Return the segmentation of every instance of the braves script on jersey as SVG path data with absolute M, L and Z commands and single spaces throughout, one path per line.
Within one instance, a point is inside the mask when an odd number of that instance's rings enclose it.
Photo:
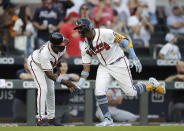
M 83 63 L 87 64 L 88 63 L 90 64 L 92 56 L 97 56 L 97 57 L 101 64 L 106 65 L 110 64 L 119 58 L 124 56 L 124 52 L 123 51 L 119 45 L 120 44 L 115 44 L 114 42 L 116 38 L 116 35 L 112 30 L 108 29 L 95 29 L 96 34 L 94 40 L 92 42 L 94 49 L 95 50 L 90 49 L 89 45 L 88 44 L 86 39 L 86 41 L 83 45 L 82 43 L 81 49 L 82 59 Z

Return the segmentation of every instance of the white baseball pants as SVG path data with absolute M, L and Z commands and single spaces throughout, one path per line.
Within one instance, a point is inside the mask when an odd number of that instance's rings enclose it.
M 39 119 L 43 119 L 46 118 L 51 119 L 55 117 L 55 94 L 54 85 L 54 81 L 48 78 L 42 69 L 32 60 L 31 55 L 28 59 L 28 66 L 31 73 L 36 84 L 38 89 L 37 96 L 37 112 Z
M 106 95 L 107 90 L 109 86 L 110 85 L 113 78 L 120 84 L 120 87 L 127 96 L 137 96 L 137 92 L 134 86 L 133 87 L 133 82 L 130 69 L 129 66 L 129 62 L 125 55 L 120 61 L 119 61 L 111 65 L 104 66 L 100 64 L 97 71 L 96 83 L 95 94 L 97 96 Z

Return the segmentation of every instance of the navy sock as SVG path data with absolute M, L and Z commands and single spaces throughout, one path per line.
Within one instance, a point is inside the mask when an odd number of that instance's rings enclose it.
M 100 108 L 105 118 L 106 117 L 110 117 L 110 115 L 108 107 L 108 103 L 107 96 L 105 95 L 101 96 L 96 96 L 97 101 Z
M 136 88 L 138 96 L 140 94 L 141 94 L 146 91 L 146 85 L 142 83 L 140 83 L 133 86 Z

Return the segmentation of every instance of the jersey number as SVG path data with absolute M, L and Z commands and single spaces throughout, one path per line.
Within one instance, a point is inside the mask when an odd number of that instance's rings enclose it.
M 103 43 L 98 44 L 95 48 L 94 46 L 94 51 L 92 50 L 87 50 L 87 52 L 86 53 L 92 56 L 93 55 L 97 55 L 95 54 L 99 53 L 105 49 L 105 50 L 109 50 L 110 48 L 110 46 L 106 43 L 105 42 Z

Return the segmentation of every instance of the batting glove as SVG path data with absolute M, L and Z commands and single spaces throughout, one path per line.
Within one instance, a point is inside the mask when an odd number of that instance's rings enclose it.
M 139 57 L 134 57 L 132 62 L 133 62 L 134 67 L 135 65 L 136 71 L 136 72 L 140 73 L 142 70 L 142 65 L 139 59 L 137 58 Z

